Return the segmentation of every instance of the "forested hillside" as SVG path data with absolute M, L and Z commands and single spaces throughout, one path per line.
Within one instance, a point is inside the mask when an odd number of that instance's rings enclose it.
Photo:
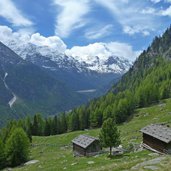
M 165 61 L 170 62 L 171 58 L 171 27 L 169 27 L 161 37 L 155 37 L 154 41 L 152 43 L 148 48 L 147 50 L 144 50 L 137 60 L 136 60 L 134 64 L 127 73 L 123 76 L 121 80 L 118 84 L 113 86 L 113 91 L 115 92 L 122 91 L 126 89 L 135 89 L 135 87 L 139 85 L 144 78 L 151 72 L 154 67 L 163 65 L 163 63 L 161 61 L 162 58 L 164 62 Z
M 117 124 L 123 123 L 129 118 L 136 108 L 148 106 L 159 101 L 159 100 L 164 99 L 171 97 L 171 63 L 169 53 L 170 55 L 171 39 L 171 28 L 167 29 L 163 36 L 155 38 L 152 44 L 147 50 L 142 53 L 133 66 L 123 77 L 106 95 L 91 101 L 86 106 L 84 105 L 74 109 L 70 112 L 66 114 L 64 113 L 58 116 L 44 120 L 38 115 L 34 117 L 33 121 L 29 121 L 29 124 L 23 124 L 28 126 L 27 130 L 33 135 L 47 135 L 58 134 L 63 133 L 68 131 L 83 130 L 89 128 L 94 128 L 101 127 L 103 121 L 110 117 L 114 118 Z
M 114 85 L 112 89 L 104 96 L 100 98 L 94 100 L 90 102 L 87 106 L 83 106 L 72 111 L 69 116 L 71 122 L 73 126 L 72 130 L 79 129 L 83 129 L 89 127 L 101 127 L 102 123 L 106 118 L 111 117 L 115 118 L 117 123 L 121 123 L 127 120 L 128 118 L 137 107 L 143 107 L 159 101 L 161 99 L 167 98 L 171 96 L 171 38 L 171 27 L 160 37 L 156 37 L 148 49 L 143 52 L 136 61 L 132 67 L 122 78 L 118 83 Z M 78 121 L 76 125 L 75 123 L 76 117 Z

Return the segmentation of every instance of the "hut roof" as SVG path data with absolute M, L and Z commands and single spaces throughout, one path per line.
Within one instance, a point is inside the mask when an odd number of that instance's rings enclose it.
M 97 138 L 86 135 L 80 135 L 71 141 L 73 142 L 73 143 L 83 148 L 87 148 L 89 146 L 95 141 L 100 140 Z
M 140 130 L 141 132 L 151 136 L 164 142 L 167 143 L 171 142 L 171 128 L 167 127 L 166 125 L 160 124 L 152 124 L 150 125 L 149 125 L 145 127 Z

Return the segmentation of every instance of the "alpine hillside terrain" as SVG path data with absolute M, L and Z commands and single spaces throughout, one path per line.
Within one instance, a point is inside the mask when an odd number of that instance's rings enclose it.
M 5 44 L 0 43 L 0 97 L 0 118 L 1 116 L 0 124 L 2 125 L 6 121 L 10 119 L 18 119 L 28 114 L 32 115 L 36 113 L 41 113 L 45 115 L 54 114 L 63 111 L 71 109 L 73 107 L 83 103 L 86 101 L 86 98 L 82 95 L 71 90 L 63 83 L 55 79 L 45 71 L 41 68 L 35 65 L 30 62 L 24 60 L 15 53 L 10 49 L 4 45 Z
M 19 42 L 15 39 L 9 40 L 4 40 L 3 43 L 13 50 L 17 54 L 27 61 L 31 62 L 36 65 L 42 68 L 51 74 L 51 76 L 58 80 L 60 80 L 68 86 L 71 90 L 87 95 L 88 100 L 93 97 L 96 97 L 103 94 L 111 87 L 113 83 L 117 82 L 120 78 L 131 66 L 131 62 L 127 60 L 122 57 L 115 56 L 105 45 L 101 45 L 105 53 L 98 56 L 90 54 L 83 56 L 78 56 L 74 54 L 68 50 L 66 50 L 66 53 L 62 51 L 62 52 L 58 49 L 65 49 L 65 45 L 59 45 L 59 48 L 54 48 L 43 45 L 37 45 L 32 42 L 25 42 L 27 43 Z M 93 91 L 87 91 L 89 90 L 95 90 Z
M 171 28 L 168 28 L 162 36 L 156 37 L 148 49 L 143 51 L 142 53 L 129 70 L 129 71 L 124 74 L 120 81 L 113 85 L 113 87 L 109 90 L 107 94 L 99 98 L 90 101 L 88 105 L 85 105 L 75 109 L 71 113 L 71 118 L 77 116 L 83 119 L 79 125 L 84 125 L 95 128 L 101 126 L 104 120 L 110 117 L 114 118 L 118 124 L 123 122 L 127 120 L 131 115 L 136 108 L 148 106 L 159 101 L 159 100 L 171 97 Z M 85 125 L 84 118 L 85 114 L 88 121 Z

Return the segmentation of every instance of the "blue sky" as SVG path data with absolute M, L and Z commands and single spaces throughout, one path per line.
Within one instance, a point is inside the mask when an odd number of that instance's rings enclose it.
M 57 36 L 63 40 L 69 49 L 75 46 L 86 46 L 98 42 L 110 43 L 111 42 L 117 42 L 126 44 L 132 47 L 133 51 L 140 51 L 146 48 L 151 42 L 156 35 L 160 35 L 171 23 L 171 0 L 0 0 L 0 25 L 7 26 L 13 30 L 13 32 L 26 32 L 30 34 L 37 33 L 45 37 L 52 36 Z

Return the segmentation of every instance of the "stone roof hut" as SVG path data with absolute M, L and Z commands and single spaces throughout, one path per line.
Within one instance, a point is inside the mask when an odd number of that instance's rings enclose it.
M 162 153 L 170 153 L 171 155 L 171 128 L 163 124 L 152 124 L 145 127 L 140 130 L 143 134 L 143 144 L 147 147 L 149 147 Z
M 79 135 L 79 136 L 72 140 L 73 146 L 73 151 L 75 155 L 80 156 L 90 156 L 98 154 L 101 150 L 100 142 L 99 139 L 91 136 L 85 135 Z

